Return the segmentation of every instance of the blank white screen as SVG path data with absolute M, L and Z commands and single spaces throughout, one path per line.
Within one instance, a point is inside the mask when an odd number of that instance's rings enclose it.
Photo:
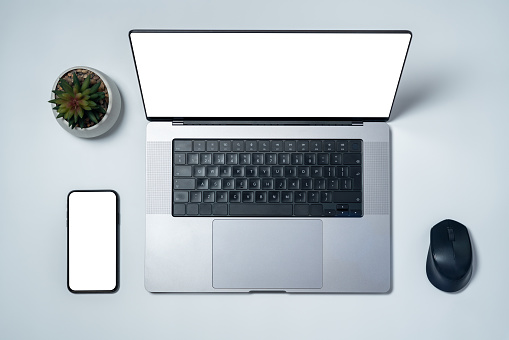
M 131 33 L 131 39 L 146 111 L 148 117 L 200 117 L 204 118 L 229 117 L 233 118 L 270 117 L 284 118 L 303 117 L 325 117 L 329 118 L 356 117 L 388 118 L 410 40 L 410 33 L 178 33 L 174 32 L 156 33 Z
M 69 196 L 68 209 L 68 242 L 69 288 L 75 291 L 113 290 L 116 284 L 116 196 L 113 192 L 72 192 Z

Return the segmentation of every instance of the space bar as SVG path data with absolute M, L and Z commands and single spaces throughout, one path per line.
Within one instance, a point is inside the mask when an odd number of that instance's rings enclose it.
M 230 204 L 230 215 L 233 216 L 292 216 L 292 204 Z

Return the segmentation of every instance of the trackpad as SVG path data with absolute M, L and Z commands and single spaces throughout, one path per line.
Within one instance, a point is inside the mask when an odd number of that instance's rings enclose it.
M 295 289 L 322 288 L 322 243 L 323 236 L 321 220 L 268 220 L 264 219 L 242 220 L 213 220 L 213 275 L 212 279 L 214 288 L 245 289 Z

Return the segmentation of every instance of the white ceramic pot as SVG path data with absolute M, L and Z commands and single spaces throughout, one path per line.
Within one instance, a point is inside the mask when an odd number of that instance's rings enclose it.
M 99 123 L 87 128 L 76 127 L 73 129 L 69 128 L 68 122 L 61 118 L 56 119 L 62 128 L 75 136 L 83 138 L 91 138 L 99 136 L 105 133 L 113 127 L 119 117 L 121 109 L 121 99 L 119 91 L 115 83 L 107 76 L 101 72 L 92 68 L 83 66 L 76 66 L 68 69 L 61 73 L 59 77 L 57 78 L 53 87 L 53 91 L 56 88 L 59 81 L 66 73 L 76 69 L 85 69 L 93 72 L 99 76 L 107 88 L 109 99 L 108 107 L 105 114 Z M 55 118 L 59 115 L 56 110 L 52 110 L 54 114 Z M 55 95 L 52 91 L 51 95 L 51 99 L 55 99 Z M 57 105 L 52 103 L 52 109 Z

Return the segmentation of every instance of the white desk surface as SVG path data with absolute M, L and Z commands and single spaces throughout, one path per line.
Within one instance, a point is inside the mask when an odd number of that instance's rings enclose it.
M 0 122 L 0 339 L 157 339 L 479 339 L 508 339 L 509 267 L 508 193 L 509 93 L 508 1 L 502 0 L 472 1 L 417 1 L 271 0 L 245 1 L 239 0 L 89 1 L 85 3 L 61 1 L 6 1 L 0 2 L 0 99 L 2 110 Z M 414 35 L 390 124 L 392 133 L 393 289 L 388 295 L 339 294 L 327 295 L 253 294 L 149 294 L 144 288 L 145 182 L 145 119 L 127 33 L 134 28 L 292 29 L 410 29 Z M 73 295 L 66 289 L 66 195 L 72 189 L 112 188 L 120 194 L 121 206 L 120 290 L 114 295 Z M 64 68 L 82 64 L 102 70 L 116 82 L 122 95 L 124 107 L 120 121 L 112 132 L 99 139 L 83 140 L 71 136 L 56 123 L 47 100 L 56 77 Z M 446 218 L 457 219 L 469 228 L 477 256 L 471 285 L 459 294 L 442 293 L 429 283 L 424 269 L 431 226 Z

